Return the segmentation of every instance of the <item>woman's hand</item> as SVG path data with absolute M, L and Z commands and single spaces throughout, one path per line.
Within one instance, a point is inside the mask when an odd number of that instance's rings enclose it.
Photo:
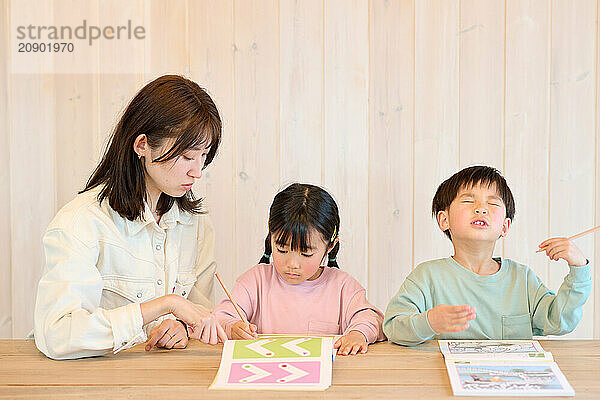
M 355 355 L 360 352 L 362 354 L 366 353 L 368 349 L 368 345 L 366 337 L 362 333 L 358 331 L 350 331 L 335 342 L 334 347 L 338 349 L 337 354 L 342 355 Z
M 144 325 L 163 315 L 171 313 L 184 322 L 187 326 L 189 337 L 201 340 L 206 343 L 215 344 L 220 341 L 224 342 L 228 339 L 224 330 L 217 321 L 215 316 L 198 305 L 178 295 L 171 294 L 140 304 Z
M 219 342 L 224 342 L 227 340 L 227 336 L 224 330 L 214 315 L 209 313 L 201 319 L 201 322 L 193 327 L 188 324 L 188 333 L 191 338 L 198 339 L 205 343 L 208 343 L 213 345 Z
M 166 319 L 152 329 L 149 339 L 144 350 L 149 351 L 155 346 L 169 349 L 176 348 L 185 348 L 188 343 L 188 336 L 186 326 L 179 321 L 171 319 Z

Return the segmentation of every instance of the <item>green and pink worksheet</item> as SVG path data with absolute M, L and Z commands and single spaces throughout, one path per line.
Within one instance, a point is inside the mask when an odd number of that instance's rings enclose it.
M 321 390 L 327 389 L 331 385 L 333 337 L 274 336 L 261 338 L 253 340 L 229 340 L 225 342 L 220 365 L 217 375 L 210 389 L 230 389 Z

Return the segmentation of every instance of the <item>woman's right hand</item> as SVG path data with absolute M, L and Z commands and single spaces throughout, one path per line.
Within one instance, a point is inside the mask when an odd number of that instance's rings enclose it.
M 214 344 L 227 341 L 227 336 L 224 330 L 218 322 L 213 314 L 207 311 L 200 306 L 178 295 L 170 294 L 140 304 L 143 321 L 144 325 L 164 315 L 171 313 L 184 322 L 187 326 L 189 336 L 207 343 Z
M 188 331 L 189 337 L 200 340 L 205 343 L 216 344 L 219 342 L 224 342 L 228 339 L 225 331 L 218 322 L 215 316 L 198 305 L 178 295 L 166 295 L 172 299 L 168 302 L 171 306 L 170 312 L 179 319 L 186 323 Z

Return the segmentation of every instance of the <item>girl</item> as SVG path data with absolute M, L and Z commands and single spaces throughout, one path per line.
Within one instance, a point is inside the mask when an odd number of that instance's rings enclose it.
M 254 339 L 257 333 L 316 335 L 343 335 L 334 345 L 342 355 L 366 353 L 369 343 L 385 339 L 381 327 L 383 316 L 381 312 L 367 301 L 365 289 L 352 277 L 338 268 L 336 257 L 340 245 L 338 237 L 340 222 L 337 204 L 325 190 L 313 185 L 294 183 L 276 195 L 270 209 L 269 220 L 269 230 L 265 243 L 265 253 L 259 264 L 238 278 L 232 295 L 250 323 L 240 321 L 230 300 L 223 300 L 216 308 L 214 313 L 230 339 Z M 321 264 L 327 255 L 328 261 L 327 268 Z
M 170 75 L 161 77 L 145 86 L 129 104 L 114 131 L 107 150 L 81 193 L 59 211 L 45 233 L 43 240 L 46 262 L 37 293 L 34 320 L 35 342 L 40 351 L 54 359 L 78 358 L 119 351 L 150 339 L 146 347 L 185 348 L 188 341 L 188 334 L 205 342 L 216 343 L 218 339 L 227 340 L 224 331 L 206 309 L 211 307 L 212 285 L 215 264 L 213 256 L 214 234 L 209 218 L 202 210 L 202 204 L 191 191 L 192 185 L 214 158 L 221 139 L 221 122 L 217 109 L 209 95 L 195 83 L 182 77 Z

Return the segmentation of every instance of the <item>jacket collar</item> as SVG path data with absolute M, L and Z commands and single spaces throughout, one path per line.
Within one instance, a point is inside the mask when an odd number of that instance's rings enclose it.
M 193 222 L 191 213 L 181 211 L 177 203 L 174 203 L 170 210 L 163 214 L 158 225 L 164 229 L 169 229 L 175 227 L 179 223 L 186 225 L 192 225 Z M 148 225 L 156 222 L 148 205 L 145 201 L 143 206 L 145 206 L 143 216 L 133 221 L 126 219 L 125 222 L 125 228 L 128 235 L 133 236 L 137 234 Z

